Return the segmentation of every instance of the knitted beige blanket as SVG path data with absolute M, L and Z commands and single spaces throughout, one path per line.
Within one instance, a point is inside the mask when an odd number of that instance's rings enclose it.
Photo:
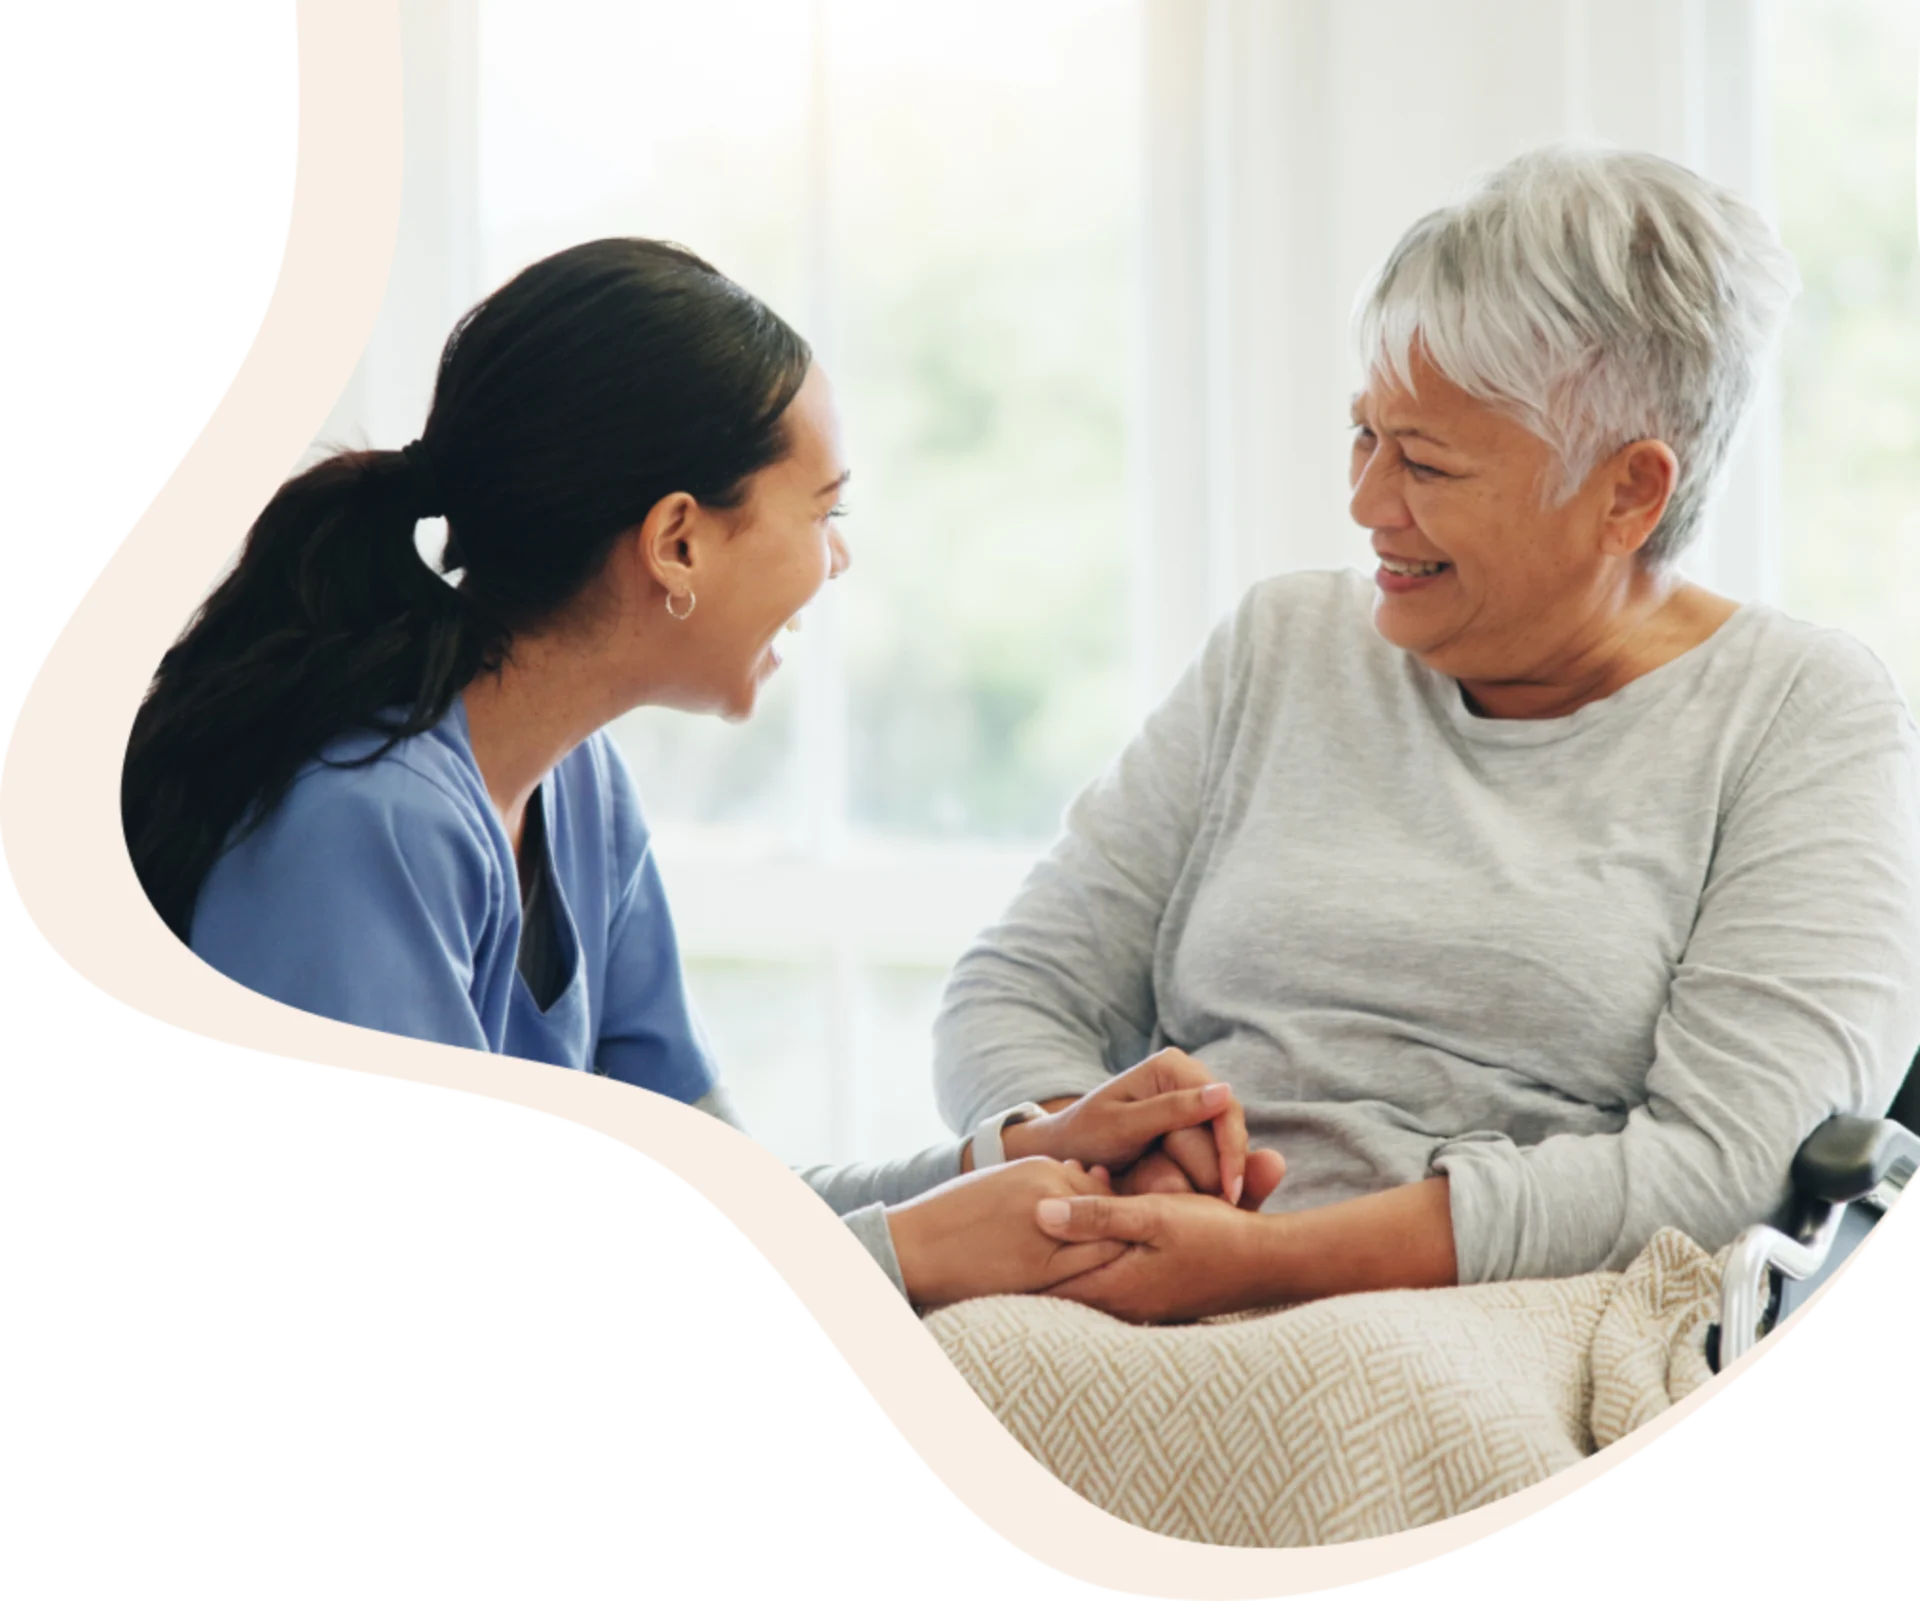
M 1112 1515 L 1168 1536 L 1227 1545 L 1292 1546 L 1356 1540 L 1435 1521 L 1509 1495 L 1608 1445 L 1706 1382 L 1705 1329 L 1717 1314 L 1721 1265 L 1678 1231 L 1660 1232 L 1628 1269 L 1573 1278 L 1343 1297 L 1249 1318 L 1172 1328 L 1139 1328 L 1077 1304 L 1038 1297 L 990 1297 L 930 1314 L 926 1327 L 1016 1439 L 1066 1484 Z

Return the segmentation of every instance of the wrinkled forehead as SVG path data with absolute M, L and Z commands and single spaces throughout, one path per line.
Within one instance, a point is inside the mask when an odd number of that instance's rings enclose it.
M 1408 384 L 1391 372 L 1376 373 L 1351 396 L 1351 421 L 1382 437 L 1431 445 L 1456 454 L 1480 459 L 1535 463 L 1555 457 L 1553 449 L 1531 422 L 1508 404 L 1484 399 L 1466 390 L 1428 363 L 1415 360 Z
M 1355 429 L 1363 428 L 1377 436 L 1405 443 L 1426 443 L 1450 449 L 1457 448 L 1468 438 L 1467 432 L 1422 408 L 1403 391 L 1389 391 L 1383 395 L 1355 391 L 1351 401 L 1350 420 Z

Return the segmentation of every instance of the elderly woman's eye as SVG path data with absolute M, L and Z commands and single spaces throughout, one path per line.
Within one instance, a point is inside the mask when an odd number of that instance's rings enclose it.
M 1409 472 L 1419 479 L 1427 481 L 1445 478 L 1451 476 L 1431 465 L 1402 457 Z

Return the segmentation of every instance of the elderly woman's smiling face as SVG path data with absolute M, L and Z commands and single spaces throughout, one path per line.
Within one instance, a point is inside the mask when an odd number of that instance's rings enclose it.
M 1640 441 L 1598 465 L 1574 495 L 1557 505 L 1562 469 L 1557 451 L 1522 425 L 1444 378 L 1415 347 L 1411 391 L 1378 374 L 1356 399 L 1350 475 L 1353 519 L 1370 531 L 1378 566 L 1375 622 L 1380 634 L 1433 668 L 1468 683 L 1548 682 L 1579 673 L 1581 660 L 1605 647 L 1612 625 L 1650 579 L 1634 558 L 1672 487 L 1672 453 L 1656 441 Z

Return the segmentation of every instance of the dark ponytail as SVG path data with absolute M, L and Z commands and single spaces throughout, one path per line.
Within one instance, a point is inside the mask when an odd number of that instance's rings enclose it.
M 467 313 L 444 346 L 426 429 L 407 450 L 339 453 L 285 483 L 248 533 L 239 561 L 164 659 L 135 722 L 122 782 L 123 819 L 134 868 L 155 909 L 184 941 L 202 882 L 226 844 L 276 806 L 300 770 L 338 736 L 364 728 L 387 738 L 363 763 L 439 722 L 470 681 L 505 661 L 515 635 L 558 616 L 598 575 L 615 541 L 663 497 L 680 490 L 711 506 L 738 505 L 749 477 L 786 453 L 781 419 L 811 363 L 807 345 L 765 306 L 690 252 L 654 241 L 612 238 L 576 247 L 534 264 Z M 420 560 L 413 538 L 419 518 L 448 518 L 447 581 Z

